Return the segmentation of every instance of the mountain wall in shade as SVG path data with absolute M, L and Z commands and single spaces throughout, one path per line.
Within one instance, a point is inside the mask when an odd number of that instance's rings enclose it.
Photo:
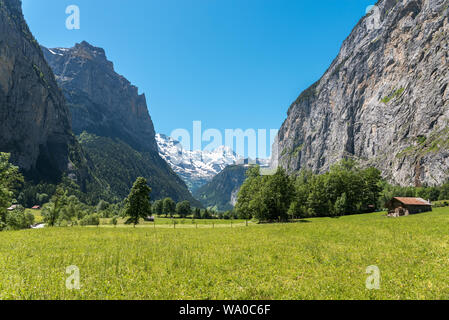
M 38 180 L 50 180 L 57 181 L 64 172 L 82 184 L 88 173 L 86 161 L 72 132 L 70 114 L 69 110 L 65 103 L 64 97 L 55 80 L 54 74 L 44 58 L 40 47 L 28 28 L 23 16 L 21 6 L 21 0 L 0 0 L 0 151 L 11 153 L 12 162 L 19 166 L 28 177 Z

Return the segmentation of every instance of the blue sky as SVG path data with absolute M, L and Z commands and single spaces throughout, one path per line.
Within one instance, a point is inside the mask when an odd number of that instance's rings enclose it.
M 146 95 L 149 108 L 157 132 L 169 134 L 176 128 L 192 129 L 192 121 L 201 120 L 203 129 L 214 128 L 221 130 L 239 128 L 278 129 L 284 120 L 289 106 L 303 90 L 320 78 L 337 54 L 342 43 L 374 0 L 331 0 L 313 1 L 291 0 L 72 0 L 23 0 L 24 15 L 34 35 L 41 44 L 48 47 L 72 47 L 75 43 L 84 40 L 105 49 L 109 60 L 113 61 L 117 72 L 125 76 Z M 81 30 L 66 30 L 66 7 L 73 4 L 79 6 L 81 13 Z

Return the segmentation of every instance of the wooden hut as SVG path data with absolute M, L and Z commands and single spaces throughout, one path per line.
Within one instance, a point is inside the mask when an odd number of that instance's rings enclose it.
M 420 198 L 395 197 L 387 203 L 385 204 L 388 209 L 388 216 L 392 217 L 407 216 L 411 214 L 415 214 L 432 211 L 432 206 L 430 202 Z

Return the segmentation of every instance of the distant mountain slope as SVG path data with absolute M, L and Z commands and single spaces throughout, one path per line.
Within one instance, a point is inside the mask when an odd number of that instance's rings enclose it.
M 212 207 L 220 211 L 232 210 L 236 202 L 237 194 L 246 178 L 246 172 L 249 166 L 243 165 L 232 165 L 227 167 L 217 175 L 207 184 L 195 191 L 194 194 L 195 198 L 199 200 L 206 207 Z
M 231 148 L 222 146 L 213 151 L 196 151 L 184 150 L 179 142 L 171 138 L 161 134 L 157 134 L 156 139 L 158 146 L 160 155 L 186 183 L 192 192 L 211 181 L 214 176 L 215 176 L 228 166 L 235 164 L 242 160 L 242 157 L 238 156 Z
M 137 177 L 145 177 L 152 188 L 151 196 L 152 200 L 161 199 L 167 197 L 171 197 L 176 201 L 189 200 L 195 206 L 201 206 L 201 204 L 191 196 L 182 180 L 171 170 L 167 170 L 167 164 L 158 155 L 151 152 L 140 152 L 135 150 L 127 144 L 116 138 L 99 137 L 85 132 L 79 136 L 80 143 L 87 154 L 94 164 L 97 175 L 103 178 L 109 185 L 113 194 L 121 201 L 128 195 L 133 183 Z
M 30 179 L 58 182 L 62 174 L 66 173 L 83 187 L 89 176 L 89 171 L 86 160 L 71 130 L 70 114 L 52 71 L 45 60 L 40 47 L 28 28 L 23 16 L 21 6 L 21 0 L 0 0 L 0 151 L 12 153 L 12 161 L 20 167 Z
M 368 16 L 362 19 L 344 42 L 338 56 L 321 79 L 299 96 L 289 109 L 287 119 L 278 133 L 279 164 L 291 172 L 304 168 L 310 168 L 317 172 L 323 172 L 343 157 L 354 157 L 364 164 L 377 166 L 390 181 L 404 185 L 441 184 L 449 177 L 449 168 L 449 0 L 411 0 L 407 1 L 381 0 Z
M 159 156 L 155 136 L 154 127 L 148 111 L 145 96 L 138 94 L 138 89 L 122 76 L 117 74 L 114 70 L 112 62 L 108 61 L 104 50 L 93 46 L 85 41 L 70 48 L 43 49 L 45 57 L 54 71 L 58 83 L 62 89 L 71 111 L 74 130 L 78 134 L 85 132 L 91 135 L 81 135 L 81 143 L 97 168 L 97 175 L 110 184 L 112 194 L 121 198 L 128 193 L 136 177 L 141 175 L 149 179 L 153 192 L 153 199 L 164 196 L 169 196 L 178 201 L 185 200 L 195 202 L 183 181 L 179 179 L 167 163 Z

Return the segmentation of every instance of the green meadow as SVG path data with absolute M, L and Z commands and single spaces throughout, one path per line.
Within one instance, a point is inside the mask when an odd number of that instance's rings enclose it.
M 0 233 L 0 299 L 296 299 L 449 299 L 449 208 L 438 208 L 430 213 L 400 218 L 387 218 L 384 213 L 327 218 L 316 218 L 288 224 L 234 224 L 203 225 L 200 229 L 190 226 L 170 228 L 161 223 L 141 225 L 137 228 L 117 226 L 51 228 Z M 66 289 L 66 267 L 76 265 L 80 272 L 80 290 Z M 366 289 L 367 266 L 379 267 L 381 277 L 379 290 Z

